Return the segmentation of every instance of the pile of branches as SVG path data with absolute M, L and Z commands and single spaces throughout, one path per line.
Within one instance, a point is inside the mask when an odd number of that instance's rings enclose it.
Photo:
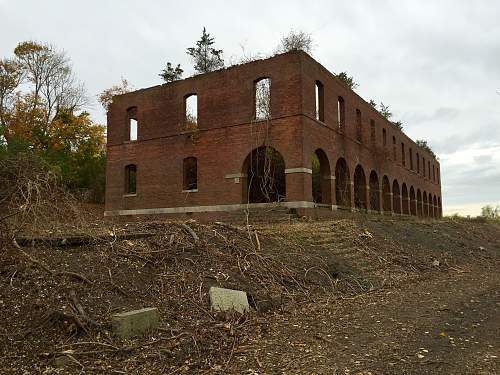
M 49 232 L 61 223 L 74 221 L 77 216 L 76 201 L 63 187 L 58 172 L 34 154 L 19 154 L 0 159 L 0 211 L 0 223 L 2 227 L 1 236 L 4 241 L 6 237 L 13 238 L 18 232 L 37 232 L 44 231 Z

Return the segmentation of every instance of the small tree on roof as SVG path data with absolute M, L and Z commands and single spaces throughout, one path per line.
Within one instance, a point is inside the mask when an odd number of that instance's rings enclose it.
M 187 54 L 192 58 L 196 72 L 201 74 L 213 71 L 224 67 L 223 52 L 222 50 L 218 50 L 212 47 L 214 44 L 214 38 L 210 37 L 210 34 L 206 32 L 206 28 L 204 27 L 201 39 L 196 42 L 196 47 L 187 48 Z
M 282 37 L 278 46 L 275 53 L 285 53 L 291 51 L 297 51 L 301 50 L 311 55 L 314 48 L 314 44 L 311 35 L 304 32 L 300 31 L 291 30 L 288 35 Z
M 181 69 L 180 64 L 179 64 L 174 68 L 171 63 L 172 62 L 167 62 L 166 66 L 159 75 L 165 82 L 172 82 L 181 79 L 183 73 L 183 69 Z
M 341 72 L 338 74 L 336 74 L 336 77 L 341 81 L 348 87 L 353 90 L 354 90 L 359 87 L 358 83 L 355 82 L 353 77 L 348 75 L 347 72 Z

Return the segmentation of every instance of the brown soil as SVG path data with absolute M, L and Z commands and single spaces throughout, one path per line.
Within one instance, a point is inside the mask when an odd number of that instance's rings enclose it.
M 500 374 L 500 322 L 499 313 L 500 225 L 467 220 L 430 222 L 408 220 L 400 221 L 382 217 L 260 225 L 249 228 L 217 224 L 187 223 L 199 237 L 197 241 L 181 223 L 159 222 L 125 224 L 102 222 L 96 214 L 87 226 L 95 239 L 93 244 L 57 247 L 38 243 L 21 251 L 13 246 L 4 249 L 0 256 L 0 367 L 5 374 L 176 374 L 188 373 L 283 374 Z M 116 339 L 110 332 L 109 322 L 112 314 L 143 307 L 158 307 L 161 318 L 160 328 L 147 335 L 129 340 Z M 208 288 L 213 285 L 243 290 L 249 294 L 252 312 L 244 316 L 211 313 L 208 298 Z M 150 232 L 152 237 L 118 241 L 115 235 Z M 78 321 L 72 292 L 90 320 Z

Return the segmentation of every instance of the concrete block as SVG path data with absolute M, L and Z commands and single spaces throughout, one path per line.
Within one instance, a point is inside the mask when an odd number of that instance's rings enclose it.
M 228 311 L 233 310 L 238 312 L 242 314 L 250 310 L 246 292 L 242 291 L 214 287 L 209 288 L 209 294 L 211 305 L 211 309 L 215 311 Z
M 132 336 L 142 334 L 147 331 L 156 328 L 159 322 L 159 316 L 157 308 L 144 308 L 141 309 L 113 315 L 112 324 L 114 334 L 122 338 L 126 338 Z

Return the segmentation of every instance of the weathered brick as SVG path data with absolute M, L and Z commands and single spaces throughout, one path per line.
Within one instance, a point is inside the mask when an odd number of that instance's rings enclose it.
M 440 164 L 428 152 L 422 149 L 354 92 L 346 87 L 332 74 L 320 64 L 303 52 L 291 52 L 285 54 L 162 85 L 140 90 L 116 97 L 108 114 L 106 211 L 223 205 L 246 203 L 244 181 L 225 178 L 228 174 L 245 173 L 244 161 L 252 150 L 265 142 L 280 152 L 287 168 L 311 168 L 313 154 L 320 148 L 325 154 L 331 175 L 335 175 L 335 168 L 338 160 L 343 157 L 347 163 L 350 181 L 354 181 L 355 168 L 359 165 L 363 168 L 367 186 L 372 171 L 377 174 L 379 186 L 386 175 L 392 192 L 393 181 L 397 181 L 400 191 L 406 186 L 409 195 L 412 188 L 416 198 L 417 190 L 441 201 Z M 271 125 L 267 128 L 264 122 L 252 122 L 254 110 L 254 81 L 262 77 L 271 77 Z M 286 202 L 297 201 L 313 202 L 311 175 L 306 173 L 286 174 Z M 198 99 L 198 131 L 186 132 L 183 128 L 184 109 L 183 97 L 196 92 Z M 183 193 L 183 158 L 195 156 L 198 161 L 198 192 Z M 125 167 L 128 163 L 137 165 L 137 196 L 124 196 Z M 127 142 L 127 109 L 131 107 L 137 107 L 138 142 Z M 315 81 L 321 81 L 324 88 L 324 122 L 315 120 Z M 337 117 L 337 99 L 340 95 L 345 99 L 346 131 L 339 133 Z M 422 157 L 431 162 L 438 173 L 436 180 L 422 174 Z M 362 142 L 356 140 L 356 108 L 362 112 Z M 331 189 L 331 204 L 337 204 L 335 194 L 335 179 L 323 183 L 325 189 Z M 370 120 L 375 122 L 375 142 L 370 141 Z M 401 142 L 405 143 L 406 165 L 401 164 Z M 397 159 L 392 158 L 392 136 L 396 138 Z M 214 218 L 224 215 L 216 212 L 194 213 Z M 413 151 L 413 171 L 409 167 L 409 149 Z M 420 155 L 420 174 L 416 170 L 416 152 Z M 382 137 L 383 128 L 387 135 L 387 145 L 383 146 Z M 299 214 L 307 214 L 309 209 L 298 209 Z M 400 203 L 410 204 L 406 199 Z

